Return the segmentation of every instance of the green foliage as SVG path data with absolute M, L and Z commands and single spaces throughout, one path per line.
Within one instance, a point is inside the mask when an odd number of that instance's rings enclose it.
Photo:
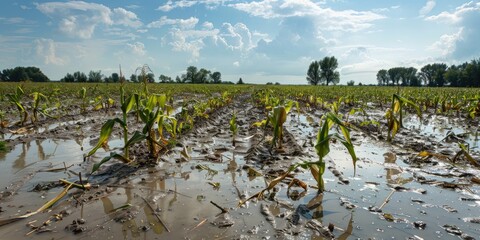
M 391 108 L 387 109 L 385 116 L 387 120 L 388 131 L 388 135 L 387 140 L 392 141 L 396 134 L 403 125 L 403 110 L 402 112 L 403 106 L 407 105 L 415 109 L 418 117 L 420 118 L 422 117 L 420 109 L 418 105 L 408 99 L 396 94 L 393 94 L 392 99 L 392 103 Z
M 6 152 L 7 150 L 6 143 L 4 141 L 0 141 L 0 152 Z

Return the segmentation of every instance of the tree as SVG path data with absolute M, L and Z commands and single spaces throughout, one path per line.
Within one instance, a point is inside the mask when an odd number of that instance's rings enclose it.
M 90 71 L 88 75 L 88 81 L 91 82 L 101 82 L 102 80 L 102 75 L 100 70 L 98 71 Z
M 333 83 L 334 85 L 338 83 L 340 79 L 339 71 L 335 71 L 338 66 L 338 62 L 336 58 L 333 56 L 331 57 L 326 57 L 322 60 L 319 63 L 321 71 L 321 75 L 320 73 L 321 78 L 325 80 L 328 87 L 329 83 Z
M 77 82 L 87 82 L 87 76 L 83 73 L 79 71 L 73 73 L 74 81 Z
M 213 83 L 217 83 L 215 84 L 221 83 L 221 73 L 217 71 L 218 72 L 212 72 L 214 73 L 210 74 L 210 78 L 212 79 Z
M 402 68 L 400 67 L 393 67 L 395 68 L 391 68 L 387 71 L 388 73 L 389 79 L 392 83 L 392 85 L 399 85 L 400 80 L 402 75 Z
M 195 77 L 195 82 L 193 83 L 207 83 L 209 82 L 208 79 L 210 75 L 210 71 L 203 68 L 201 68 L 197 73 Z
M 239 84 L 244 84 L 243 80 L 241 79 L 243 78 L 239 78 L 238 82 L 236 83 Z
M 156 82 L 155 81 L 155 77 L 153 73 L 151 72 L 146 75 L 147 82 L 152 83 Z
M 354 86 L 355 82 L 354 80 L 351 80 L 347 82 L 347 86 Z
M 445 85 L 445 81 L 444 74 L 445 74 L 447 69 L 447 65 L 443 63 L 435 63 L 433 64 L 428 64 L 421 68 L 419 75 L 422 80 L 423 80 L 425 85 L 432 86 L 438 86 L 440 87 Z
M 118 83 L 120 80 L 120 78 L 118 73 L 112 73 L 111 77 L 113 82 L 116 83 Z
M 175 81 L 177 83 L 182 83 L 183 81 L 177 74 Z
M 186 73 L 182 75 L 182 82 L 191 83 L 196 83 L 196 78 L 198 70 L 197 67 L 193 66 L 189 66 L 186 71 Z
M 379 70 L 376 76 L 377 78 L 378 84 L 379 86 L 383 86 L 388 85 L 389 79 L 388 73 L 387 70 L 383 69 Z
M 37 82 L 45 82 L 50 81 L 50 79 L 42 73 L 40 69 L 36 67 L 16 67 L 13 69 L 5 69 L 1 72 L 0 73 L 0 81 L 7 82 L 32 81 Z
M 163 75 L 160 75 L 159 79 L 160 83 L 173 83 L 173 79 L 171 77 L 161 74 Z
M 64 77 L 59 81 L 64 82 L 75 82 L 75 79 L 73 75 L 69 73 L 67 73 L 65 77 Z
M 307 76 L 306 78 L 310 85 L 318 85 L 321 81 L 321 73 L 319 69 L 320 65 L 321 64 L 317 61 L 313 61 L 309 66 L 308 70 L 307 71 Z
M 137 75 L 133 74 L 131 74 L 130 79 L 131 82 L 138 82 L 138 80 Z

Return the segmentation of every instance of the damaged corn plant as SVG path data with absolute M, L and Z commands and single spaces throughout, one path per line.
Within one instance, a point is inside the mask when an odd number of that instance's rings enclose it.
M 281 182 L 289 176 L 291 172 L 300 167 L 309 170 L 317 185 L 318 193 L 323 193 L 325 190 L 325 185 L 323 177 L 326 169 L 326 165 L 325 158 L 330 151 L 330 145 L 332 141 L 338 141 L 342 143 L 348 151 L 349 155 L 351 156 L 355 175 L 357 158 L 355 152 L 354 147 L 351 141 L 349 130 L 335 113 L 329 112 L 322 117 L 321 127 L 318 132 L 315 147 L 316 152 L 318 156 L 318 161 L 305 161 L 291 166 L 285 173 L 269 182 L 266 188 L 248 198 L 248 199 L 239 202 L 239 207 L 248 201 L 255 198 L 262 199 L 265 192 L 273 190 L 275 186 Z M 340 131 L 332 133 L 329 131 L 334 127 Z M 294 184 L 292 182 L 289 186 Z M 303 182 L 300 186 L 304 185 Z

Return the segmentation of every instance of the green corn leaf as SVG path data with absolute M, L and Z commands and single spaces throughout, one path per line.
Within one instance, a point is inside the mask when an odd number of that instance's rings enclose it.
M 125 163 L 129 163 L 130 161 L 130 160 L 119 154 L 114 152 L 111 152 L 109 156 L 105 157 L 99 162 L 93 165 L 91 173 L 93 173 L 97 171 L 100 167 L 100 166 L 109 161 L 113 158 L 121 161 Z
M 141 142 L 147 138 L 148 137 L 144 134 L 138 131 L 135 131 L 133 135 L 127 142 L 124 147 L 125 148 L 127 148 L 137 143 Z
M 107 142 L 112 132 L 113 128 L 114 125 L 116 121 L 112 119 L 110 119 L 105 122 L 101 129 L 100 136 L 97 144 L 87 155 L 87 157 L 92 155 Z
M 122 104 L 121 108 L 124 113 L 129 113 L 133 107 L 135 103 L 135 99 L 132 95 L 128 97 Z

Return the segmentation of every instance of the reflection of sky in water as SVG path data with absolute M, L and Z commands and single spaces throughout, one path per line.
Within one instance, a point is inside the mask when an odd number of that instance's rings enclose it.
M 35 140 L 28 143 L 18 144 L 9 152 L 0 154 L 0 187 L 4 188 L 11 182 L 14 180 L 19 180 L 27 174 L 27 173 L 42 169 L 63 167 L 63 161 L 68 166 L 75 163 L 79 163 L 83 162 L 83 154 L 80 144 L 74 140 L 59 140 L 43 139 L 41 140 Z M 38 180 L 50 181 L 53 174 L 55 173 L 45 174 L 38 173 L 40 175 L 44 175 L 49 179 L 40 179 Z
M 413 115 L 409 115 L 404 118 L 404 127 L 411 129 L 416 133 L 422 136 L 427 136 L 433 141 L 440 141 L 444 139 L 450 131 L 456 134 L 462 134 L 466 133 L 464 138 L 462 138 L 465 142 L 469 144 L 471 149 L 477 149 L 480 147 L 480 133 L 479 126 L 465 126 L 464 121 L 458 118 L 447 117 L 438 115 L 434 115 L 429 119 L 423 119 L 421 123 L 417 116 Z M 475 136 L 476 132 L 479 136 L 476 138 Z

